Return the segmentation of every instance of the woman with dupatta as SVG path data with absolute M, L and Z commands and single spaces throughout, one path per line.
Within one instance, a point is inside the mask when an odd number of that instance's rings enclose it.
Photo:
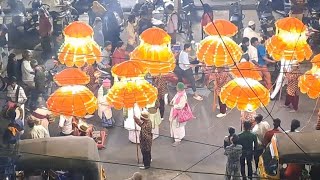
M 177 116 L 173 115 L 178 111 L 185 107 L 185 106 L 187 103 L 187 95 L 185 91 L 185 87 L 183 83 L 181 82 L 180 81 L 177 85 L 177 92 L 176 94 L 170 103 L 170 104 L 172 107 L 170 113 L 169 119 L 170 123 L 170 131 L 171 137 L 175 138 L 174 139 L 174 144 L 173 142 L 172 146 L 178 146 L 185 135 L 185 128 L 186 122 L 182 123 L 179 122 Z

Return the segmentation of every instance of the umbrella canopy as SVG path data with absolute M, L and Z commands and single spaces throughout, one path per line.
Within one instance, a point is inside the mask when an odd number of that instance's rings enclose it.
M 149 28 L 141 33 L 140 38 L 142 41 L 143 42 L 152 45 L 166 45 L 170 43 L 171 42 L 171 38 L 168 34 L 167 32 L 160 28 L 156 27 L 151 27 L 153 28 Z
M 270 101 L 270 94 L 268 90 L 262 85 L 257 81 L 249 78 L 236 78 L 228 82 L 222 89 L 220 95 L 221 102 L 227 105 L 227 107 L 231 108 L 238 107 L 236 108 L 242 111 L 254 111 L 260 107 L 261 106 L 267 106 Z
M 64 86 L 58 89 L 52 94 L 50 96 L 47 101 L 47 106 L 49 110 L 53 112 L 53 114 L 58 115 L 75 116 L 80 117 L 84 117 L 85 115 L 92 114 L 96 111 L 97 107 L 97 100 L 93 93 L 86 87 L 81 85 L 74 85 L 70 86 Z
M 64 44 L 61 46 L 58 57 L 59 61 L 64 64 L 68 67 L 72 67 L 74 66 L 81 67 L 87 64 L 91 65 L 102 60 L 102 56 L 100 48 L 97 43 L 93 39 L 93 29 L 87 24 L 83 22 L 77 21 L 67 26 L 64 30 L 65 40 Z
M 84 72 L 77 68 L 67 68 L 65 69 L 54 76 L 54 80 L 59 86 L 72 85 L 84 85 L 89 83 L 90 79 L 90 77 Z
M 213 23 L 209 23 L 205 26 L 204 30 L 207 35 L 218 35 L 231 37 L 235 35 L 238 31 L 238 27 L 234 25 L 234 24 L 227 20 L 221 19 L 216 19 L 218 20 L 214 20 Z
M 66 65 L 67 67 L 71 67 L 75 66 L 78 67 L 82 67 L 86 65 L 86 64 L 91 65 L 102 60 L 102 54 L 100 48 L 96 42 L 91 38 L 85 37 L 87 38 L 77 38 L 69 37 L 65 36 L 65 41 L 61 48 L 59 52 L 58 58 L 61 63 Z
M 232 67 L 231 69 L 231 73 L 237 78 L 250 78 L 256 80 L 262 80 L 262 78 L 259 72 L 259 68 L 254 65 L 253 63 L 249 62 L 242 62 L 238 64 L 237 67 Z
M 242 54 L 242 50 L 231 38 L 223 36 L 221 39 L 219 36 L 209 36 L 207 37 L 201 41 L 199 47 L 197 51 L 197 57 L 199 61 L 203 62 L 208 66 L 214 66 L 218 67 L 231 66 L 240 61 Z M 228 52 L 229 50 L 230 54 Z
M 277 29 L 281 30 L 285 30 L 284 31 L 300 33 L 304 31 L 306 31 L 306 27 L 301 20 L 298 19 L 293 17 L 287 17 L 285 18 L 284 18 L 277 20 L 275 24 Z
M 300 91 L 305 94 L 307 94 L 310 98 L 315 99 L 319 97 L 320 97 L 320 70 L 315 65 L 311 70 L 307 71 L 304 75 L 300 76 L 299 79 L 298 86 L 300 87 Z
M 166 74 L 171 72 L 175 69 L 176 61 L 174 55 L 169 47 L 165 46 L 155 46 L 147 44 L 142 44 L 137 47 L 134 50 L 130 55 L 132 61 L 140 61 L 150 74 L 155 76 L 161 74 Z
M 310 59 L 312 55 L 312 51 L 310 47 L 307 42 L 306 32 L 306 28 L 304 24 L 298 19 L 289 17 L 278 20 L 276 23 L 277 33 L 265 42 L 266 48 L 268 52 L 275 60 L 279 61 L 283 59 L 289 61 L 294 60 L 298 60 L 299 62 Z
M 94 33 L 94 32 L 91 26 L 81 21 L 75 21 L 71 23 L 66 27 L 65 28 L 63 32 L 65 36 L 71 37 L 78 38 L 92 37 Z
M 107 102 L 111 105 L 113 105 L 115 109 L 129 108 L 133 108 L 135 103 L 140 107 L 142 108 L 147 106 L 148 104 L 152 104 L 156 101 L 158 92 L 157 89 L 145 80 L 141 78 L 136 79 L 124 80 L 119 81 L 121 82 L 116 82 L 108 92 L 107 97 Z
M 113 75 L 122 78 L 122 77 L 129 78 L 143 76 L 147 73 L 147 70 L 143 63 L 142 63 L 139 61 L 135 61 L 129 60 L 116 65 L 113 67 L 112 67 L 111 71 Z
M 312 64 L 318 66 L 316 67 L 320 67 L 320 54 L 317 54 L 316 57 L 315 55 L 311 61 Z

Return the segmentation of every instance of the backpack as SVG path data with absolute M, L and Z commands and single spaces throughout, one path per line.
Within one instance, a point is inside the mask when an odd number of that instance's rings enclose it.
M 180 33 L 182 33 L 183 25 L 182 23 L 183 21 L 181 17 L 182 16 L 178 16 L 177 12 L 174 11 L 169 17 L 171 22 L 172 20 L 171 19 L 172 15 L 177 15 L 178 19 L 178 25 L 177 23 L 178 29 L 176 30 Z

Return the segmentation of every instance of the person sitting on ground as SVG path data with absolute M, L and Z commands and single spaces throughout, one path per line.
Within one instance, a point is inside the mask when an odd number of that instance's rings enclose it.
M 30 118 L 29 117 L 27 123 L 30 129 L 29 134 L 29 138 L 34 139 L 45 138 L 50 137 L 48 130 L 46 129 L 41 125 L 40 124 L 36 124 L 35 121 Z

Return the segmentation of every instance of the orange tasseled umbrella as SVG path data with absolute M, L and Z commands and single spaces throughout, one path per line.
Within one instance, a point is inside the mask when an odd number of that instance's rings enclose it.
M 91 27 L 85 23 L 76 21 L 67 26 L 64 31 L 65 39 L 64 43 L 61 47 L 58 57 L 59 61 L 64 64 L 68 67 L 74 67 L 72 66 L 82 67 L 86 65 L 86 64 L 91 65 L 102 60 L 102 56 L 100 48 L 97 43 L 93 40 L 92 35 L 93 37 L 93 31 Z
M 56 115 L 60 115 L 58 114 L 70 116 L 84 117 L 85 115 L 92 114 L 96 111 L 97 107 L 97 100 L 94 95 L 87 87 L 80 85 L 73 85 L 71 86 L 64 86 L 55 91 L 53 94 L 51 94 L 47 101 L 47 105 L 48 109 L 54 113 Z
M 300 91 L 305 94 L 307 94 L 310 98 L 315 99 L 319 97 L 320 97 L 320 70 L 315 65 L 311 70 L 307 71 L 304 75 L 300 76 L 299 79 L 298 86 L 300 87 Z
M 320 54 L 317 54 L 316 57 L 315 55 L 311 61 L 312 64 L 320 68 Z
M 170 43 L 171 41 L 171 37 L 168 35 L 169 34 L 162 29 L 157 27 L 151 27 L 153 28 L 149 28 L 141 33 L 140 38 L 144 44 L 145 43 L 146 43 L 150 45 L 166 45 Z
M 231 68 L 231 72 L 235 77 L 236 78 L 249 78 L 260 81 L 262 78 L 259 72 L 259 68 L 254 65 L 253 63 L 249 62 L 242 62 L 238 64 L 237 67 L 233 67 Z
M 129 108 L 133 108 L 135 103 L 140 107 L 142 108 L 149 104 L 153 104 L 156 101 L 158 92 L 156 91 L 158 90 L 145 80 L 140 78 L 140 79 L 122 80 L 120 82 L 116 82 L 109 91 L 107 95 L 107 102 L 111 105 L 116 109 Z
M 221 102 L 227 105 L 227 107 L 232 108 L 236 107 L 241 111 L 254 111 L 260 107 L 264 105 L 265 106 L 267 106 L 270 101 L 270 94 L 268 90 L 262 85 L 257 81 L 249 78 L 236 78 L 231 81 L 228 82 L 222 89 L 220 95 Z
M 142 44 L 137 47 L 134 50 L 130 55 L 132 61 L 138 61 L 142 63 L 143 63 L 143 65 L 151 75 L 167 74 L 173 71 L 175 67 L 176 63 L 176 61 L 174 55 L 169 47 L 165 46 L 157 46 L 145 44 Z
M 290 17 L 281 19 L 276 22 L 277 34 L 272 37 L 266 41 L 266 48 L 268 52 L 275 60 L 279 61 L 283 59 L 288 61 L 295 60 L 299 61 L 299 62 L 310 59 L 312 55 L 312 51 L 310 47 L 307 42 L 306 32 L 306 28 L 304 24 L 298 19 Z
M 234 24 L 227 20 L 222 19 L 218 19 L 213 21 L 215 23 L 209 23 L 205 26 L 204 31 L 205 31 L 207 35 L 218 35 L 231 37 L 235 35 L 238 31 L 238 27 L 234 25 Z
M 231 38 L 223 36 L 222 39 L 218 36 L 209 36 L 200 42 L 200 43 L 199 47 L 197 51 L 197 57 L 199 61 L 203 62 L 208 66 L 214 66 L 218 67 L 231 66 L 240 61 L 242 55 L 242 51 L 241 49 Z M 228 49 L 231 54 L 231 57 L 227 50 Z
M 84 85 L 89 83 L 90 79 L 90 77 L 84 72 L 77 68 L 69 68 L 65 69 L 54 76 L 54 80 L 59 86 L 72 85 Z
M 131 61 L 126 61 L 121 63 L 114 66 L 111 71 L 113 75 L 121 78 L 125 77 L 126 78 L 130 78 L 144 76 L 147 72 L 147 70 L 143 63 L 142 63 L 139 61 L 135 61 L 129 60 Z

